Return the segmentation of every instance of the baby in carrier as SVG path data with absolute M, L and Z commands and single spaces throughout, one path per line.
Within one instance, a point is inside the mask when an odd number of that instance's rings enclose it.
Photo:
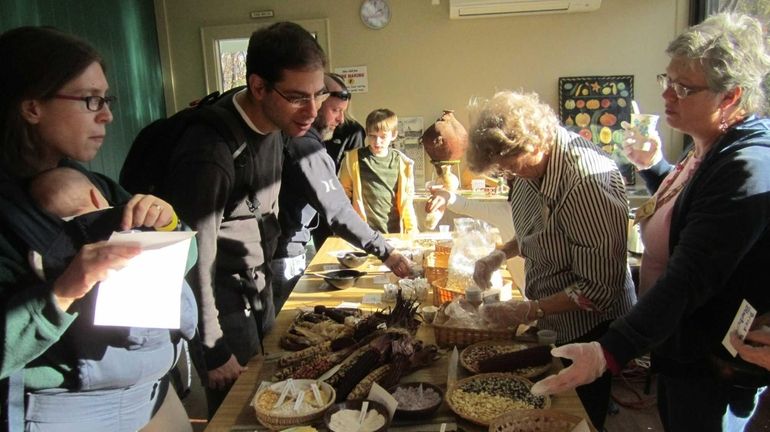
M 111 415 L 142 416 L 147 418 L 134 419 L 139 424 L 148 423 L 164 402 L 168 388 L 168 374 L 177 362 L 182 349 L 182 338 L 190 340 L 194 334 L 197 322 L 197 308 L 192 291 L 185 281 L 182 288 L 181 309 L 181 321 L 179 330 L 125 327 L 97 326 L 93 324 L 94 308 L 98 287 L 72 305 L 80 314 L 62 339 L 74 349 L 81 392 L 105 393 L 104 397 L 110 397 L 112 389 L 149 388 L 150 395 L 141 395 L 147 390 L 140 390 L 137 398 L 140 409 L 119 404 Z M 53 280 L 61 273 L 83 245 L 108 239 L 112 232 L 120 229 L 124 208 L 111 207 L 103 195 L 84 173 L 70 167 L 59 167 L 41 173 L 32 179 L 28 188 L 29 194 L 38 207 L 50 215 L 65 221 L 58 236 L 43 253 L 31 251 L 29 261 L 36 274 L 43 280 Z M 174 429 L 173 422 L 186 422 L 187 418 L 178 400 L 174 404 L 175 411 L 168 429 Z M 29 397 L 44 398 L 34 406 L 50 406 L 54 401 L 45 400 L 46 396 L 33 394 Z M 175 215 L 170 225 L 162 228 L 169 230 L 177 228 L 178 220 Z M 27 403 L 28 411 L 34 405 Z

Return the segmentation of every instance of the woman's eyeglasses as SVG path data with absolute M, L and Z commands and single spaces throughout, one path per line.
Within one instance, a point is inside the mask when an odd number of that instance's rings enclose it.
M 93 112 L 97 112 L 103 109 L 105 105 L 109 105 L 108 106 L 118 99 L 114 96 L 109 96 L 105 97 L 97 96 L 86 96 L 82 97 L 57 94 L 52 97 L 55 99 L 71 100 L 78 101 L 84 101 L 88 110 Z
M 692 94 L 708 89 L 708 87 L 689 87 L 673 81 L 665 74 L 658 74 L 657 77 L 657 81 L 664 91 L 669 88 L 673 89 L 678 99 L 683 99 Z

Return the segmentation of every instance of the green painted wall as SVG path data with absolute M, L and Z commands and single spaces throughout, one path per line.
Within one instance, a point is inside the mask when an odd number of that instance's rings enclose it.
M 1 0 L 0 5 L 0 31 L 24 25 L 50 25 L 77 35 L 91 42 L 104 57 L 107 65 L 107 75 L 111 88 L 110 93 L 118 97 L 118 101 L 113 107 L 114 121 L 108 128 L 108 135 L 104 146 L 95 159 L 89 164 L 90 168 L 116 179 L 133 138 L 143 126 L 165 114 L 165 106 L 153 0 Z

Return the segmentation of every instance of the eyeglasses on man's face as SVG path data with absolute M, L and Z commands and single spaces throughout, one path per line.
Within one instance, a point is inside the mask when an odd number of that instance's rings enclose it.
M 657 75 L 657 81 L 664 91 L 669 88 L 673 89 L 678 99 L 683 99 L 692 94 L 708 89 L 708 87 L 692 87 L 683 85 L 679 83 L 672 81 L 665 73 Z
M 85 97 L 57 94 L 52 97 L 55 99 L 69 100 L 78 101 L 82 101 L 86 104 L 86 108 L 90 111 L 97 112 L 103 109 L 105 105 L 109 106 L 118 99 L 114 96 L 109 96 L 105 97 L 97 96 L 83 96 Z
M 276 87 L 271 87 L 274 91 L 295 108 L 300 108 L 305 107 L 311 103 L 311 101 L 315 101 L 316 105 L 322 104 L 330 95 L 330 93 L 324 90 L 315 94 L 311 96 L 305 95 L 300 96 L 298 95 L 292 95 L 288 96 L 283 93 Z
M 328 92 L 329 96 L 337 98 L 343 100 L 341 101 L 346 101 L 350 100 L 352 96 L 350 92 L 346 90 L 341 90 L 343 91 L 334 91 Z

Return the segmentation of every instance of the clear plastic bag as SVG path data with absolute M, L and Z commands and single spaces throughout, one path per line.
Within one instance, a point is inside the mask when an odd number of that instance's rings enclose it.
M 454 222 L 455 228 L 453 244 L 449 259 L 449 269 L 447 283 L 447 289 L 463 293 L 467 287 L 473 284 L 473 275 L 476 261 L 490 254 L 495 249 L 495 242 L 499 235 L 485 222 L 477 219 L 467 218 L 456 218 Z M 492 278 L 492 286 L 502 286 L 502 277 L 499 271 L 496 271 Z
M 449 327 L 472 328 L 476 329 L 485 327 L 485 324 L 476 307 L 466 301 L 461 297 L 457 297 L 449 303 L 446 303 L 443 312 L 443 320 L 439 324 Z

